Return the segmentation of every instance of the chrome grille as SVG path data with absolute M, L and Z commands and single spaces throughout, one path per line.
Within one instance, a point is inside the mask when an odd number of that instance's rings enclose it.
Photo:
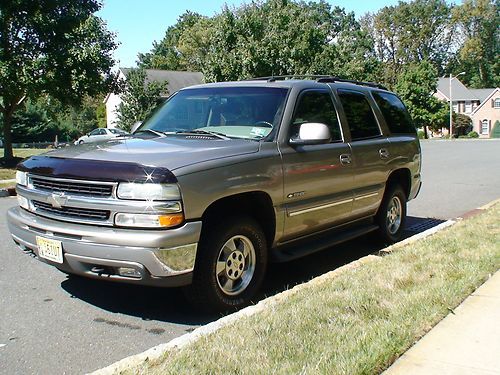
M 110 215 L 110 211 L 104 210 L 87 209 L 74 207 L 69 207 L 63 206 L 60 208 L 54 208 L 51 204 L 34 200 L 32 203 L 36 209 L 37 213 L 43 214 L 44 212 L 49 214 L 61 216 L 67 218 L 71 218 L 95 220 L 100 220 L 104 221 L 108 219 Z
M 74 180 L 68 181 L 60 179 L 57 180 L 53 179 L 48 179 L 35 176 L 31 176 L 30 181 L 34 188 L 45 191 L 70 193 L 70 194 L 95 197 L 111 197 L 113 190 L 113 185 L 109 184 L 89 183 L 84 181 L 80 182 Z

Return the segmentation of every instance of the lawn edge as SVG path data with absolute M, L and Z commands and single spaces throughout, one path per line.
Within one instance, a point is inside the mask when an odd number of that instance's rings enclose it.
M 213 333 L 226 326 L 233 323 L 242 318 L 252 316 L 299 292 L 300 290 L 318 285 L 330 280 L 349 270 L 355 269 L 367 263 L 383 259 L 381 256 L 372 255 L 368 255 L 310 280 L 308 282 L 297 285 L 291 289 L 282 292 L 267 298 L 254 305 L 245 308 L 239 311 L 221 318 L 204 326 L 199 327 L 191 332 L 173 339 L 166 343 L 158 345 L 141 353 L 127 357 L 108 366 L 97 370 L 89 374 L 92 375 L 106 375 L 119 374 L 128 369 L 134 368 L 138 367 L 145 362 L 154 361 L 160 358 L 170 351 L 182 349 L 184 347 L 195 342 L 201 338 Z M 466 219 L 459 217 L 456 219 L 448 220 L 436 226 L 383 249 L 379 251 L 379 255 L 386 255 L 394 252 L 407 245 L 428 237 L 445 229 L 454 225 L 458 222 Z M 464 217 L 469 217 L 486 210 L 500 202 L 499 198 L 462 215 Z

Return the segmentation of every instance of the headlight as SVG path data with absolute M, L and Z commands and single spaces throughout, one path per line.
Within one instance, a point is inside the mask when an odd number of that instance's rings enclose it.
M 115 225 L 123 227 L 131 227 L 154 228 L 163 228 L 172 227 L 176 226 L 180 224 L 184 221 L 184 217 L 182 213 L 168 214 L 142 214 L 120 213 L 115 214 Z
M 23 186 L 27 186 L 27 172 L 17 171 L 16 172 L 16 183 Z
M 174 184 L 140 183 L 121 183 L 118 185 L 117 194 L 118 198 L 122 199 L 139 200 L 181 200 L 180 193 L 178 186 Z

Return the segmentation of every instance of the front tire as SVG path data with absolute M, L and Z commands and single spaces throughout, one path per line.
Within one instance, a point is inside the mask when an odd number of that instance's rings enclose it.
M 400 185 L 392 185 L 387 189 L 376 217 L 376 221 L 379 227 L 379 234 L 383 240 L 389 243 L 393 243 L 399 241 L 402 236 L 406 221 L 407 207 L 406 209 L 407 197 Z
M 204 228 L 198 250 L 198 255 L 195 266 L 192 284 L 185 290 L 187 299 L 197 307 L 205 311 L 224 311 L 238 309 L 248 304 L 255 295 L 263 281 L 267 265 L 267 246 L 265 236 L 261 228 L 251 217 L 237 217 L 235 218 L 226 218 L 224 223 L 208 225 Z

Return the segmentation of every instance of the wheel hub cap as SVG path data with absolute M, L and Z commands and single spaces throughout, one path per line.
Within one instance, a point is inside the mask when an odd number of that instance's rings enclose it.
M 399 229 L 401 224 L 402 214 L 402 205 L 400 199 L 395 195 L 391 200 L 391 201 L 388 207 L 387 216 L 387 226 L 388 230 L 391 234 L 395 234 Z
M 226 273 L 227 277 L 233 280 L 237 280 L 244 270 L 245 264 L 245 259 L 243 253 L 237 250 L 231 253 L 226 262 Z
M 250 239 L 242 235 L 236 235 L 229 239 L 220 249 L 216 264 L 215 275 L 217 283 L 220 289 L 224 294 L 232 296 L 238 295 L 244 291 L 252 281 L 254 275 L 256 263 L 256 256 L 255 249 Z

